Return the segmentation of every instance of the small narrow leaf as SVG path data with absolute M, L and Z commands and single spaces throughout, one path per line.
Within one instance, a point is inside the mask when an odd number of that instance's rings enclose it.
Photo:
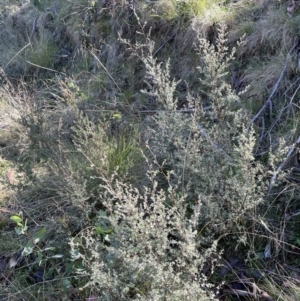
M 38 265 L 41 266 L 43 259 L 41 251 L 36 252 L 38 253 L 38 259 L 37 257 Z
M 54 251 L 55 249 L 55 247 L 47 247 L 42 250 L 45 251 L 49 250 Z
M 9 261 L 9 267 L 10 269 L 14 268 L 17 264 L 17 260 L 15 258 L 11 257 Z
M 56 254 L 56 255 L 49 257 L 52 258 L 61 258 L 64 256 L 61 254 Z
M 260 220 L 261 224 L 263 225 L 268 232 L 272 233 L 272 232 L 267 225 L 261 218 Z
M 42 228 L 42 229 L 38 231 L 35 235 L 33 239 L 35 244 L 36 243 L 37 243 L 45 236 L 46 232 L 46 228 Z
M 269 242 L 265 247 L 264 253 L 264 257 L 267 258 L 271 258 L 271 245 Z

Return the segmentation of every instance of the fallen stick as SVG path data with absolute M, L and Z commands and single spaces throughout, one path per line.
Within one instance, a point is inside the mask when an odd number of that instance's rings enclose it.
M 267 107 L 268 106 L 270 105 L 270 112 L 272 111 L 271 109 L 272 103 L 272 99 L 275 94 L 282 79 L 287 67 L 287 59 L 286 62 L 284 66 L 283 70 L 282 70 L 278 80 L 277 81 L 270 95 L 265 103 L 259 111 L 252 119 L 249 124 L 247 129 L 248 133 L 250 129 L 255 120 L 262 114 Z
M 262 300 L 262 298 L 266 301 L 275 301 L 268 293 L 260 289 L 256 284 L 246 280 L 246 281 L 241 280 L 241 282 L 246 284 L 249 286 L 249 290 L 252 286 L 252 292 L 248 290 L 235 289 L 231 288 L 227 289 L 223 289 L 222 292 L 223 294 L 227 294 L 234 295 L 238 297 L 251 297 L 255 300 Z
M 241 290 L 237 289 L 223 289 L 222 292 L 226 294 L 229 294 L 237 296 L 250 297 L 254 297 L 252 298 L 257 299 L 257 295 L 248 291 Z
M 286 59 L 285 64 L 277 81 L 272 90 L 272 91 L 264 105 L 262 107 L 257 114 L 253 117 L 248 126 L 247 131 L 249 132 L 250 129 L 255 120 L 263 113 L 268 106 L 270 106 L 270 113 L 272 113 L 272 99 L 276 93 L 277 90 L 287 68 L 287 64 L 291 54 L 292 54 L 299 45 L 300 43 L 300 39 L 299 39 L 288 53 Z

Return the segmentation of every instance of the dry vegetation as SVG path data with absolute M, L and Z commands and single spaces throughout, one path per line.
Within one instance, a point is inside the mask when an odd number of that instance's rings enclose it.
M 300 2 L 292 1 L 262 0 L 213 1 L 197 0 L 120 0 L 110 1 L 2 0 L 0 6 L 0 300 L 216 300 L 270 300 L 299 301 L 300 253 L 299 156 L 299 104 Z

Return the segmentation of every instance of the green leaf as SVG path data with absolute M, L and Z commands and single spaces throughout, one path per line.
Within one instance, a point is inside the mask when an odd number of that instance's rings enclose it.
M 72 240 L 74 244 L 81 244 L 82 242 L 81 238 L 77 237 L 76 237 Z
M 112 229 L 110 228 L 105 229 L 99 226 L 97 226 L 94 228 L 95 234 L 102 235 L 106 234 L 110 234 L 112 233 Z
M 35 245 L 32 240 L 29 240 L 24 248 L 23 253 L 22 251 L 22 256 L 26 256 L 32 253 L 35 246 Z
M 62 282 L 65 289 L 70 289 L 72 285 L 71 286 L 71 282 L 67 279 L 63 279 L 63 281 Z
M 22 226 L 15 228 L 15 232 L 16 230 L 17 235 L 19 235 L 23 234 L 24 235 L 28 228 L 26 225 L 24 228 L 23 224 Z
M 74 263 L 72 262 L 68 264 L 67 263 L 65 270 L 66 274 L 68 274 L 72 272 L 73 272 L 74 268 Z
M 120 121 L 122 120 L 122 115 L 118 112 L 117 112 L 112 115 L 113 119 Z
M 16 228 L 15 229 L 17 235 L 24 234 L 23 228 L 18 227 Z
M 32 0 L 30 1 L 33 6 L 35 6 L 38 10 L 43 11 L 43 7 L 41 1 L 42 0 Z
M 106 211 L 102 210 L 99 210 L 97 213 L 99 217 L 106 217 L 107 216 Z
M 75 249 L 70 252 L 71 254 L 71 260 L 74 260 L 72 261 L 79 259 L 81 257 L 81 253 L 76 249 Z
M 258 259 L 264 259 L 265 257 L 265 256 L 264 252 L 258 252 L 256 253 L 255 253 Z
M 18 224 L 18 226 L 22 225 L 22 220 L 18 215 L 14 215 L 10 217 L 11 220 Z
M 37 243 L 45 236 L 46 232 L 46 228 L 43 228 L 37 232 L 34 237 L 33 240 L 35 244 Z
M 43 260 L 42 254 L 41 251 L 36 252 L 38 253 L 38 255 L 37 262 L 38 260 L 38 264 L 40 267 Z
M 75 87 L 74 83 L 70 82 L 68 82 L 67 85 L 69 88 L 74 88 Z
M 61 258 L 65 255 L 60 254 L 56 254 L 56 255 L 49 257 L 52 258 Z
M 49 250 L 54 251 L 55 249 L 55 247 L 47 247 L 42 250 L 45 251 Z

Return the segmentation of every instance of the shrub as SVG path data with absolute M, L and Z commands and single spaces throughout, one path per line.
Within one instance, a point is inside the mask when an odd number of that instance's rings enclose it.
M 149 141 L 149 147 L 158 167 L 166 174 L 171 171 L 170 183 L 171 187 L 177 187 L 191 205 L 200 197 L 202 205 L 199 217 L 199 223 L 212 234 L 225 233 L 237 227 L 246 212 L 251 212 L 258 204 L 262 202 L 265 189 L 262 166 L 254 160 L 253 152 L 256 141 L 254 130 L 247 131 L 246 127 L 249 121 L 249 117 L 243 108 L 240 99 L 226 82 L 226 77 L 229 64 L 234 57 L 234 49 L 231 54 L 227 49 L 224 27 L 220 27 L 219 35 L 215 45 L 210 45 L 206 40 L 200 40 L 198 46 L 200 79 L 199 83 L 202 92 L 197 98 L 187 97 L 191 114 L 176 110 L 177 104 L 175 96 L 176 84 L 165 79 L 169 77 L 168 65 L 165 69 L 154 60 L 150 62 L 144 60 L 148 71 L 147 76 L 153 78 L 151 95 L 158 95 L 156 98 L 162 110 L 157 113 L 153 122 L 154 126 L 148 129 L 151 133 Z M 161 95 L 160 90 L 167 91 L 167 95 Z M 154 65 L 158 71 L 153 75 Z
M 202 272 L 203 265 L 208 259 L 212 252 L 216 251 L 216 244 L 204 251 L 200 250 L 197 243 L 197 219 L 202 206 L 200 201 L 195 205 L 193 215 L 187 220 L 186 215 L 185 196 L 181 196 L 170 186 L 167 192 L 159 189 L 155 179 L 155 172 L 149 172 L 149 178 L 152 182 L 149 188 L 144 188 L 142 192 L 131 186 L 114 179 L 108 180 L 102 179 L 106 182 L 103 186 L 105 192 L 101 195 L 107 211 L 99 211 L 96 218 L 94 227 L 83 231 L 76 237 L 70 241 L 72 259 L 81 268 L 76 271 L 83 276 L 89 277 L 85 287 L 89 287 L 93 293 L 101 296 L 101 300 L 196 300 L 214 300 L 212 288 L 207 282 L 206 277 Z M 172 202 L 172 206 L 168 206 L 168 202 Z
M 255 142 L 254 131 L 247 132 L 246 126 L 249 119 L 242 107 L 239 98 L 225 81 L 225 77 L 228 66 L 233 57 L 226 47 L 225 28 L 221 27 L 216 45 L 211 45 L 201 39 L 198 46 L 201 95 L 197 98 L 186 97 L 191 109 L 184 112 L 179 110 L 175 95 L 177 83 L 171 79 L 168 63 L 164 66 L 151 56 L 153 43 L 141 56 L 146 68 L 145 80 L 148 88 L 142 92 L 156 102 L 157 111 L 147 129 L 148 136 L 145 157 L 148 164 L 147 183 L 138 188 L 114 177 L 99 176 L 103 183 L 100 195 L 105 211 L 98 211 L 92 227 L 83 231 L 70 241 L 72 259 L 77 267 L 77 273 L 87 277 L 85 286 L 89 288 L 103 300 L 213 300 L 215 294 L 203 270 L 203 266 L 220 252 L 217 248 L 218 239 L 221 235 L 245 226 L 245 217 L 262 201 L 265 188 L 260 164 L 254 160 L 253 153 Z

